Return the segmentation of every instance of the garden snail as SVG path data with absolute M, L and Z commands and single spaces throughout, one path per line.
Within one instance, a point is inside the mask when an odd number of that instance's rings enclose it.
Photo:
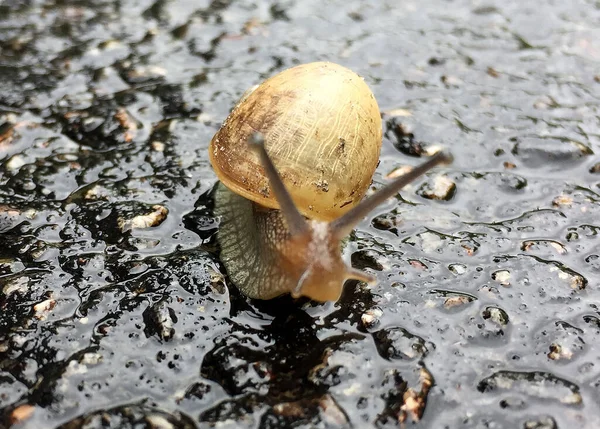
M 352 279 L 373 282 L 372 276 L 346 265 L 342 259 L 341 242 L 357 224 L 374 208 L 397 193 L 402 187 L 438 164 L 451 162 L 451 156 L 441 152 L 362 201 L 378 163 L 382 137 L 380 112 L 374 96 L 364 81 L 352 71 L 334 63 L 318 62 L 293 67 L 268 79 L 242 98 L 210 142 L 209 151 L 210 161 L 220 181 L 215 195 L 215 214 L 221 217 L 218 239 L 221 247 L 221 259 L 233 283 L 249 298 L 270 299 L 289 292 L 293 297 L 306 296 L 317 301 L 336 301 L 341 294 L 345 280 Z

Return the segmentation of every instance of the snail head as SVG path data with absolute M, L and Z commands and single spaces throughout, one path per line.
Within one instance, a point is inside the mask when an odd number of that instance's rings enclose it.
M 346 279 L 354 279 L 371 283 L 376 279 L 372 276 L 348 265 L 342 260 L 341 242 L 353 230 L 355 226 L 375 208 L 397 193 L 403 187 L 437 165 L 452 162 L 452 156 L 444 152 L 439 152 L 425 162 L 404 175 L 399 177 L 348 211 L 340 217 L 330 222 L 305 219 L 295 205 L 265 148 L 264 136 L 257 132 L 251 135 L 249 141 L 251 149 L 257 153 L 288 228 L 288 238 L 279 246 L 282 254 L 281 262 L 288 273 L 297 279 L 296 285 L 290 292 L 293 297 L 306 296 L 316 301 L 335 301 L 339 299 Z

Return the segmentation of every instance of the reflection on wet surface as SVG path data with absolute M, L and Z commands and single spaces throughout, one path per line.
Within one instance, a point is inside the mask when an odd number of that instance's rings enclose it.
M 509 427 L 540 428 L 599 427 L 600 251 L 600 73 L 600 6 L 591 0 L 532 6 L 521 2 L 266 1 L 132 1 L 66 2 L 11 0 L 0 5 L 0 388 L 1 425 L 32 428 L 219 427 L 392 427 L 418 420 L 421 427 Z M 244 90 L 282 69 L 318 59 L 338 62 L 361 74 L 373 90 L 384 116 L 383 151 L 373 185 L 377 189 L 398 171 L 414 165 L 439 145 L 449 148 L 456 158 L 453 165 L 429 174 L 367 218 L 352 236 L 345 253 L 354 266 L 376 275 L 379 283 L 371 288 L 350 281 L 339 303 L 322 305 L 283 298 L 268 302 L 247 301 L 230 283 L 219 261 L 212 193 L 216 179 L 207 157 L 208 142 Z

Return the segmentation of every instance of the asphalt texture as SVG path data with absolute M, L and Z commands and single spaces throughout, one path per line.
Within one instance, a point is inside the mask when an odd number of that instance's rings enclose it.
M 553 1 L 316 1 L 140 0 L 82 1 L 4 0 L 0 8 L 0 428 L 313 428 L 336 427 L 509 428 L 599 428 L 600 419 L 600 4 L 597 0 Z M 266 302 L 248 300 L 232 285 L 219 259 L 218 220 L 213 213 L 216 177 L 208 161 L 207 144 L 245 90 L 283 69 L 311 61 L 332 61 L 347 66 L 365 78 L 380 105 L 384 127 L 383 149 L 372 187 L 378 189 L 400 170 L 419 163 L 440 146 L 453 152 L 454 164 L 434 170 L 360 223 L 343 252 L 353 265 L 378 277 L 376 286 L 348 282 L 339 303 L 320 304 L 283 298 Z

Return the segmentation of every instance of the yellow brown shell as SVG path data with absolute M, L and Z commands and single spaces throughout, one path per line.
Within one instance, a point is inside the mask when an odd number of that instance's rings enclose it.
M 217 175 L 224 185 L 236 193 L 265 207 L 278 209 L 278 204 L 270 190 L 269 183 L 258 157 L 248 149 L 248 137 L 255 132 L 261 132 L 265 137 L 267 150 L 300 212 L 307 217 L 320 220 L 331 220 L 338 217 L 360 201 L 366 192 L 378 162 L 382 137 L 380 112 L 374 96 L 363 79 L 349 69 L 333 63 L 315 62 L 290 68 L 268 79 L 242 98 L 211 141 L 209 151 L 210 161 Z

